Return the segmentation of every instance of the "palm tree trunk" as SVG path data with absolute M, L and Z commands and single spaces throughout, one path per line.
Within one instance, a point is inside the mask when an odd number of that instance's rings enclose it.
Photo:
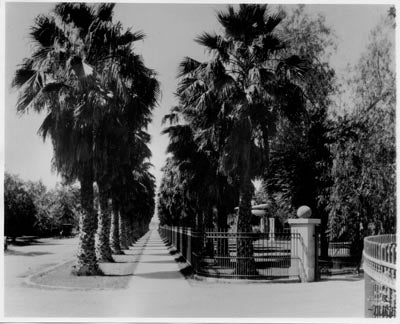
M 214 224 L 213 220 L 214 220 L 213 210 L 213 206 L 209 206 L 206 211 L 205 220 L 205 227 L 206 231 L 213 230 L 214 230 Z M 214 257 L 214 242 L 213 238 L 207 238 L 207 234 L 205 234 L 206 242 L 205 251 L 206 255 L 212 258 Z
M 120 243 L 121 249 L 127 250 L 129 247 L 127 241 L 127 216 L 123 208 L 121 208 L 121 210 L 119 214 L 119 227 Z
M 146 232 L 146 227 L 145 222 L 142 218 L 139 223 L 140 225 L 140 237 L 142 237 Z
M 237 243 L 237 260 L 235 274 L 239 275 L 257 275 L 253 251 L 253 239 L 251 234 L 252 230 L 251 225 L 251 202 L 254 188 L 250 178 L 251 162 L 250 151 L 251 133 L 245 128 L 243 134 L 247 134 L 247 144 L 243 149 L 243 153 L 242 160 L 243 158 L 242 170 L 240 179 L 239 200 L 238 223 L 237 228 L 237 232 L 245 234 L 238 234 Z
M 237 231 L 244 234 L 237 234 L 242 236 L 239 236 L 237 240 L 237 262 L 235 271 L 237 275 L 255 275 L 257 274 L 253 252 L 253 239 L 251 235 L 251 226 L 250 222 L 251 218 L 251 203 L 253 187 L 249 177 L 243 183 L 240 189 L 239 210 L 238 220 Z
M 111 233 L 111 238 L 110 236 L 111 242 L 111 248 L 113 253 L 116 254 L 123 254 L 120 244 L 119 227 L 119 207 L 117 199 L 113 199 L 112 202 Z
M 94 212 L 93 199 L 94 195 L 93 190 L 93 170 L 91 161 L 85 163 L 86 164 L 80 177 L 81 190 L 81 197 L 82 215 L 80 221 L 80 229 L 77 260 L 77 263 L 74 267 L 73 273 L 77 275 L 87 276 L 92 275 L 97 275 L 101 273 L 98 266 L 95 249 L 95 235 L 97 224 L 97 218 Z
M 138 234 L 138 223 L 137 219 L 133 218 L 132 221 L 132 235 L 133 243 L 135 243 L 139 237 Z
M 110 210 L 108 202 L 108 192 L 105 190 L 103 185 L 99 185 L 99 198 L 100 210 L 98 222 L 98 238 L 96 250 L 97 250 L 98 260 L 102 262 L 113 262 L 112 253 L 110 245 L 110 237 L 111 215 Z
M 221 202 L 218 207 L 218 231 L 221 232 L 227 232 L 227 213 L 225 205 Z M 224 256 L 228 255 L 229 251 L 229 245 L 228 238 L 226 237 L 221 237 L 217 242 L 217 252 L 219 256 Z
M 127 242 L 128 246 L 129 246 L 133 245 L 134 241 L 133 242 L 133 237 L 132 220 L 132 215 L 129 215 L 127 218 Z

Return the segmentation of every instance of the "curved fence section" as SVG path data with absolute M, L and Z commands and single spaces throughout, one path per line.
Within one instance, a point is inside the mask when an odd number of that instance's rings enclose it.
M 365 283 L 365 317 L 396 317 L 396 251 L 397 247 L 396 240 L 396 235 L 379 235 L 364 238 L 364 249 L 363 253 L 364 261 Z

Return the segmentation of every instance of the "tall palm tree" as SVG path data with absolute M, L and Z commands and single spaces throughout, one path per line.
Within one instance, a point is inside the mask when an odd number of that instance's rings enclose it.
M 31 109 L 38 111 L 47 110 L 48 114 L 39 131 L 45 139 L 48 135 L 52 140 L 54 151 L 53 163 L 58 172 L 70 180 L 78 179 L 81 184 L 81 201 L 83 212 L 80 229 L 78 256 L 75 272 L 79 275 L 91 275 L 99 273 L 95 252 L 94 239 L 97 219 L 93 207 L 93 184 L 94 180 L 93 153 L 98 122 L 103 114 L 114 107 L 112 99 L 116 97 L 122 98 L 127 95 L 126 87 L 117 68 L 121 62 L 121 56 L 125 55 L 127 47 L 134 41 L 143 38 L 143 33 L 121 32 L 121 25 L 112 23 L 113 4 L 102 4 L 94 7 L 81 3 L 63 3 L 57 5 L 52 13 L 47 16 L 41 15 L 37 17 L 30 33 L 36 49 L 31 57 L 25 60 L 16 72 L 12 85 L 21 89 L 17 107 L 18 112 L 25 112 Z M 116 84 L 116 92 L 110 92 L 108 88 L 111 83 Z
M 103 126 L 98 129 L 103 133 L 99 138 L 97 149 L 97 162 L 96 167 L 99 181 L 105 180 L 103 185 L 122 194 L 126 191 L 121 190 L 120 180 L 125 178 L 138 164 L 142 163 L 142 153 L 150 154 L 149 148 L 138 147 L 137 143 L 143 140 L 147 143 L 150 139 L 147 133 L 145 139 L 139 137 L 144 135 L 143 131 L 151 120 L 151 113 L 157 103 L 160 91 L 158 82 L 155 77 L 155 73 L 144 65 L 142 57 L 132 52 L 132 43 L 138 39 L 132 39 L 130 44 L 120 49 L 121 59 L 118 66 L 113 66 L 111 74 L 117 74 L 128 86 L 123 89 L 124 95 L 116 96 L 113 102 L 116 108 L 103 120 Z M 114 209 L 112 243 L 114 251 L 120 253 L 121 240 L 116 236 L 122 233 L 122 247 L 127 248 L 125 236 L 125 207 L 118 212 Z M 111 79 L 111 85 L 117 94 L 120 85 Z M 107 239 L 107 235 L 101 235 L 103 241 Z M 118 199 L 114 196 L 115 205 Z M 100 241 L 99 244 L 105 245 Z
M 187 57 L 181 64 L 181 78 L 178 92 L 184 106 L 184 113 L 191 118 L 197 140 L 201 143 L 206 143 L 211 136 L 217 133 L 220 119 L 229 121 L 227 131 L 221 149 L 220 170 L 239 186 L 238 232 L 250 232 L 251 201 L 253 193 L 252 178 L 261 175 L 268 161 L 269 141 L 275 130 L 275 122 L 278 115 L 283 114 L 293 119 L 304 110 L 304 97 L 300 86 L 302 78 L 308 69 L 306 62 L 294 55 L 282 59 L 285 45 L 273 31 L 283 18 L 279 15 L 268 15 L 267 5 L 240 5 L 238 11 L 229 5 L 227 11 L 218 13 L 218 19 L 225 32 L 221 35 L 204 33 L 195 40 L 206 48 L 213 55 L 209 61 L 202 63 Z M 255 274 L 255 264 L 252 258 L 253 248 L 250 240 L 239 239 L 237 246 L 238 260 L 236 274 Z

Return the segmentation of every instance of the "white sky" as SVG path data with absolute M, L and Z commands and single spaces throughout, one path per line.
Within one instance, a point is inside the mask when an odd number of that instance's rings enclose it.
M 226 5 L 162 4 L 148 4 L 120 3 L 116 5 L 114 14 L 115 20 L 120 20 L 125 28 L 132 27 L 134 31 L 143 30 L 147 35 L 146 39 L 137 45 L 137 52 L 143 54 L 146 65 L 158 72 L 163 94 L 159 107 L 155 108 L 153 121 L 148 129 L 152 137 L 151 149 L 153 153 L 152 163 L 156 166 L 154 172 L 159 184 L 161 174 L 160 170 L 163 165 L 168 138 L 160 135 L 162 118 L 176 102 L 173 94 L 176 88 L 176 76 L 178 64 L 184 56 L 190 56 L 201 60 L 205 58 L 204 50 L 192 40 L 203 31 L 218 31 L 215 13 Z M 46 185 L 52 187 L 60 179 L 56 174 L 51 172 L 52 147 L 50 141 L 44 143 L 36 133 L 44 117 L 33 113 L 21 116 L 16 116 L 15 107 L 18 93 L 10 87 L 13 74 L 18 64 L 31 53 L 28 32 L 33 20 L 38 14 L 47 13 L 55 6 L 51 3 L 16 3 L 8 2 L 6 6 L 6 30 L 5 99 L 5 171 L 18 174 L 24 179 L 37 180 L 41 179 Z M 355 63 L 365 48 L 370 30 L 378 23 L 380 17 L 388 12 L 390 5 L 307 5 L 307 11 L 314 14 L 320 12 L 325 15 L 327 24 L 333 27 L 338 38 L 338 49 L 331 62 L 338 74 L 343 73 L 348 63 Z

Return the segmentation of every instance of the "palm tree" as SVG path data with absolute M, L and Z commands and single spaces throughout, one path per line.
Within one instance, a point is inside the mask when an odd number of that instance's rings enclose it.
M 164 129 L 162 133 L 169 134 L 170 142 L 167 148 L 167 153 L 171 153 L 178 173 L 176 177 L 183 186 L 176 188 L 182 191 L 182 210 L 181 214 L 194 223 L 199 230 L 204 230 L 204 221 L 207 219 L 209 207 L 213 204 L 213 192 L 212 183 L 214 179 L 207 156 L 203 152 L 198 150 L 194 142 L 192 128 L 187 124 L 174 124 Z M 164 118 L 164 122 L 170 116 L 168 115 Z M 197 218 L 192 220 L 189 219 L 195 217 Z
M 128 94 L 120 73 L 121 57 L 126 54 L 126 50 L 133 41 L 144 38 L 142 33 L 121 32 L 121 25 L 112 23 L 112 15 L 114 4 L 103 4 L 93 7 L 80 3 L 63 3 L 57 5 L 49 16 L 38 16 L 30 33 L 35 46 L 35 51 L 30 58 L 26 59 L 16 72 L 13 85 L 21 89 L 17 107 L 18 112 L 25 112 L 31 109 L 38 111 L 47 110 L 48 114 L 39 131 L 44 138 L 51 137 L 54 150 L 53 162 L 57 171 L 71 181 L 78 179 L 81 184 L 81 194 L 82 214 L 77 264 L 75 271 L 78 275 L 91 275 L 99 273 L 95 252 L 94 239 L 97 219 L 93 207 L 93 184 L 95 175 L 93 165 L 93 150 L 96 139 L 97 125 L 103 114 L 114 107 L 112 98 L 126 98 Z M 116 84 L 115 92 L 109 91 L 109 84 Z
M 131 219 L 132 219 L 138 230 L 137 235 L 141 236 L 149 230 L 148 225 L 150 221 L 154 214 L 155 206 L 155 179 L 153 175 L 149 172 L 149 168 L 153 166 L 147 162 L 140 165 L 141 166 L 133 172 L 134 180 L 134 185 L 133 189 L 134 193 L 134 197 L 131 211 L 132 211 Z
M 154 71 L 145 67 L 142 57 L 133 53 L 131 43 L 120 50 L 121 58 L 119 65 L 113 67 L 112 73 L 117 74 L 130 86 L 123 89 L 123 93 L 114 100 L 115 109 L 109 115 L 104 117 L 103 124 L 99 129 L 102 134 L 99 138 L 97 149 L 97 162 L 96 167 L 98 175 L 97 179 L 110 189 L 116 191 L 117 195 L 126 193 L 120 185 L 122 179 L 129 178 L 129 173 L 141 163 L 143 159 L 142 154 L 151 155 L 147 147 L 140 147 L 139 141 L 149 142 L 150 138 L 142 129 L 146 128 L 151 119 L 151 113 L 157 103 L 160 91 L 158 82 L 155 77 Z M 114 207 L 113 221 L 112 243 L 114 252 L 121 253 L 121 248 L 127 248 L 125 228 L 126 228 L 125 212 L 126 208 L 122 208 L 126 201 L 114 195 L 115 205 L 121 204 L 119 212 Z M 120 86 L 111 79 L 112 85 L 117 93 Z M 100 236 L 106 241 L 108 233 Z
M 275 130 L 275 122 L 278 115 L 283 114 L 295 119 L 304 108 L 304 97 L 300 86 L 302 78 L 308 69 L 306 62 L 294 55 L 286 58 L 281 58 L 285 45 L 273 31 L 283 18 L 279 15 L 268 15 L 267 5 L 240 5 L 238 11 L 229 5 L 227 12 L 218 12 L 218 19 L 224 30 L 223 35 L 204 33 L 195 40 L 206 47 L 213 57 L 207 62 L 203 63 L 187 58 L 181 64 L 181 77 L 178 93 L 182 100 L 185 114 L 189 117 L 197 139 L 201 144 L 206 143 L 211 136 L 217 132 L 222 120 L 228 120 L 228 128 L 221 148 L 220 163 L 220 170 L 239 186 L 238 232 L 250 232 L 251 201 L 253 193 L 252 178 L 261 175 L 268 161 L 269 141 Z M 237 247 L 238 260 L 236 274 L 255 274 L 255 264 L 252 258 L 253 248 L 250 240 L 239 239 Z

